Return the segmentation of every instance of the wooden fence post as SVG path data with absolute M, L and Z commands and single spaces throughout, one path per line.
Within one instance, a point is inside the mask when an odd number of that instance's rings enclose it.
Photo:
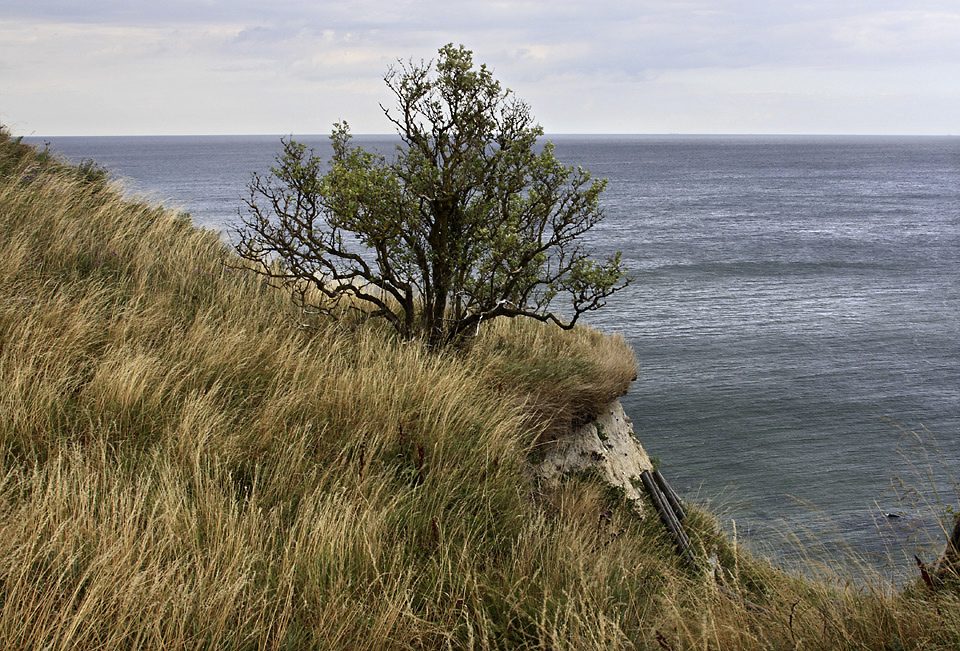
M 696 560 L 690 548 L 690 542 L 683 528 L 659 487 L 650 471 L 644 471 L 640 477 L 662 522 L 672 536 L 679 550 L 693 568 L 697 567 Z
M 663 476 L 659 470 L 654 470 L 652 474 L 656 483 L 661 490 L 674 513 L 678 521 L 682 521 L 687 517 L 682 507 L 678 496 Z

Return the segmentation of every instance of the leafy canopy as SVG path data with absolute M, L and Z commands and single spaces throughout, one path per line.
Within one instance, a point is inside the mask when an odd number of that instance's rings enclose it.
M 399 62 L 383 78 L 397 103 L 392 109 L 381 107 L 402 140 L 391 159 L 352 145 L 348 124 L 335 123 L 331 137 L 333 154 L 326 167 L 307 146 L 287 138 L 269 177 L 253 176 L 238 238 L 238 252 L 262 274 L 289 286 L 302 307 L 332 315 L 345 306 L 388 321 L 404 339 L 423 338 L 433 347 L 457 344 L 477 332 L 481 323 L 495 318 L 525 316 L 571 329 L 582 314 L 602 307 L 609 296 L 627 285 L 619 253 L 602 261 L 591 259 L 580 239 L 603 219 L 598 199 L 607 181 L 593 179 L 586 170 L 565 167 L 555 158 L 553 144 L 537 145 L 543 132 L 524 103 L 497 82 L 485 65 L 475 68 L 470 51 L 450 44 L 441 48 L 436 62 Z

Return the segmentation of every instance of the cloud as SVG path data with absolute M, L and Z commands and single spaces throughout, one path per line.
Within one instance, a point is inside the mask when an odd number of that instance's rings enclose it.
M 736 104 L 753 83 L 756 96 L 776 95 L 785 120 L 803 112 L 788 108 L 789 97 L 822 98 L 822 112 L 836 112 L 839 123 L 849 123 L 843 104 L 821 80 L 834 79 L 838 88 L 875 84 L 865 98 L 924 91 L 933 107 L 949 98 L 948 80 L 960 77 L 960 8 L 943 0 L 916 0 L 907 10 L 898 0 L 810 0 L 800 3 L 773 3 L 768 0 L 591 0 L 519 0 L 459 2 L 440 0 L 281 1 L 267 4 L 245 0 L 106 0 L 94 3 L 41 0 L 7 6 L 0 14 L 0 118 L 43 119 L 36 127 L 54 132 L 133 129 L 139 132 L 325 130 L 332 120 L 353 116 L 356 130 L 385 131 L 377 104 L 388 99 L 381 76 L 397 58 L 430 58 L 447 41 L 466 45 L 550 125 L 581 131 L 629 127 L 627 99 L 664 114 L 654 121 L 646 114 L 626 130 L 645 131 L 648 124 L 668 124 L 672 131 L 699 130 L 698 123 L 721 129 L 719 115 L 702 99 L 709 88 L 714 105 Z M 929 120 L 916 108 L 899 119 L 915 125 Z M 941 78 L 940 90 L 913 80 Z M 889 105 L 907 106 L 905 97 Z M 68 110 L 66 100 L 84 110 Z
M 909 62 L 923 63 L 942 62 L 953 56 L 955 60 L 960 54 L 960 11 L 953 12 L 908 10 L 878 12 L 855 21 L 850 20 L 839 23 L 832 32 L 836 40 L 854 58 L 874 65 L 892 62 L 901 64 Z

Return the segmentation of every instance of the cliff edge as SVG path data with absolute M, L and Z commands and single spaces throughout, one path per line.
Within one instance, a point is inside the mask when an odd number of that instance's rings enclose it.
M 632 422 L 625 412 L 619 400 L 614 400 L 605 406 L 595 419 L 543 445 L 536 461 L 531 463 L 528 469 L 532 480 L 538 481 L 547 488 L 558 485 L 564 475 L 590 471 L 594 471 L 611 486 L 622 491 L 625 497 L 640 514 L 645 508 L 640 474 L 646 470 L 653 470 L 653 463 L 635 436 Z

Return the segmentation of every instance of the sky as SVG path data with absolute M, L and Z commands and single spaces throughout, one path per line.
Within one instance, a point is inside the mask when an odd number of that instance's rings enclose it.
M 960 0 L 500 0 L 336 0 L 0 0 L 0 122 L 17 135 L 323 134 L 338 120 L 346 120 L 354 133 L 391 133 L 379 104 L 391 104 L 382 76 L 400 59 L 430 60 L 445 43 L 461 44 L 473 51 L 476 63 L 486 63 L 502 83 L 528 104 L 547 133 L 928 134 L 960 134 Z

